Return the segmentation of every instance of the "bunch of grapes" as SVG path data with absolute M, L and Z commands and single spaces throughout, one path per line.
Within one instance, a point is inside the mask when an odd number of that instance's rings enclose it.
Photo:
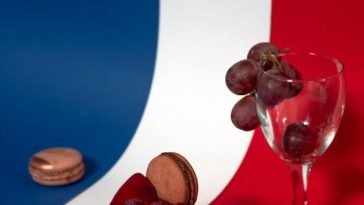
M 253 46 L 249 51 L 246 59 L 239 61 L 229 68 L 226 74 L 225 80 L 227 86 L 231 92 L 237 95 L 244 95 L 234 106 L 231 113 L 231 120 L 236 127 L 245 131 L 249 131 L 254 129 L 259 125 L 259 121 L 256 109 L 256 99 L 255 94 L 257 86 L 259 86 L 259 94 L 260 98 L 267 107 L 273 107 L 285 99 L 296 96 L 300 92 L 302 88 L 300 84 L 294 85 L 289 85 L 285 82 L 272 79 L 269 75 L 262 75 L 262 81 L 257 84 L 257 76 L 263 70 L 267 73 L 283 78 L 296 79 L 302 79 L 301 75 L 293 66 L 286 62 L 281 61 L 280 57 L 282 52 L 273 44 L 266 42 L 262 42 Z

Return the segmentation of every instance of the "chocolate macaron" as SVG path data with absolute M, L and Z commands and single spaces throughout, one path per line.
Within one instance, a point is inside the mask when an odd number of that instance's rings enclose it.
M 52 186 L 63 185 L 69 184 L 77 181 L 83 176 L 85 171 L 82 156 L 79 151 L 72 148 L 64 147 L 56 147 L 54 148 L 49 148 L 38 152 L 32 156 L 29 162 L 28 170 L 34 181 L 41 184 L 46 185 Z
M 155 188 L 159 199 L 164 201 L 170 204 L 178 204 L 193 205 L 197 199 L 198 191 L 198 183 L 196 175 L 192 167 L 188 161 L 181 155 L 177 153 L 173 152 L 165 152 L 154 158 L 149 164 L 147 170 L 146 176 L 151 182 Z

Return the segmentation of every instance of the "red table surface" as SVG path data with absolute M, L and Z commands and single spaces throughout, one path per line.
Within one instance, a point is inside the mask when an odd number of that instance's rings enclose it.
M 364 13 L 364 4 L 360 1 L 348 0 L 332 1 L 326 0 L 316 1 L 312 0 L 306 1 L 273 0 L 272 8 L 271 41 L 281 49 L 287 47 L 297 51 L 314 51 L 320 54 L 337 57 L 344 62 L 347 91 L 347 99 L 345 112 L 341 126 L 331 146 L 323 156 L 315 163 L 309 176 L 308 199 L 310 205 L 357 205 L 364 204 L 364 138 L 361 129 L 364 124 Z M 267 205 L 276 204 L 290 204 L 292 192 L 291 180 L 289 171 L 285 164 L 275 155 L 266 142 L 259 127 L 255 133 L 249 149 L 238 170 L 231 182 L 212 204 L 216 205 L 223 204 Z

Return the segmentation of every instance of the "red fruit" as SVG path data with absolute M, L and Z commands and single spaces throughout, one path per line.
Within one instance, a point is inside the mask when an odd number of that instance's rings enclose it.
M 302 80 L 302 77 L 298 70 L 294 68 L 294 66 L 286 62 L 283 61 L 279 63 L 281 67 L 279 68 L 275 65 L 274 64 L 273 69 L 277 69 L 280 70 L 280 74 L 284 77 L 288 79 L 298 80 Z M 286 98 L 290 98 L 295 96 L 299 94 L 299 93 L 302 89 L 303 85 L 302 83 L 290 83 L 289 86 L 289 90 L 287 94 Z
M 231 119 L 233 124 L 238 128 L 245 131 L 249 131 L 254 129 L 259 125 L 259 121 L 256 109 L 256 100 L 255 96 L 249 95 L 245 96 L 235 104 L 232 110 L 231 115 Z
M 318 140 L 319 136 L 317 136 L 315 132 L 310 129 L 310 127 L 301 123 L 294 123 L 287 126 L 283 138 L 283 147 L 287 154 L 288 154 L 292 157 L 296 158 L 300 158 L 310 154 L 318 147 Z
M 110 204 L 111 205 L 123 205 L 126 203 L 128 203 L 140 201 L 148 205 L 158 200 L 155 188 L 154 187 L 149 180 L 145 176 L 140 173 L 137 173 L 133 175 L 123 184 L 115 195 Z M 137 204 L 139 203 L 135 203 L 133 204 Z
M 125 201 L 123 205 L 146 205 L 142 200 L 136 199 L 130 199 L 126 201 Z
M 242 95 L 250 93 L 254 91 L 256 86 L 256 80 L 259 69 L 257 65 L 253 60 L 248 59 L 246 60 L 242 60 L 236 63 L 231 67 L 228 70 L 225 77 L 225 81 L 227 86 L 231 92 L 238 95 Z
M 285 78 L 282 74 L 278 69 L 271 69 L 265 72 L 260 72 L 259 74 L 257 86 L 257 92 L 258 100 L 259 103 L 263 103 L 264 106 L 268 108 L 272 108 L 273 107 L 282 101 L 288 96 L 289 90 L 289 83 L 285 82 L 284 79 Z
M 247 57 L 249 59 L 251 59 L 255 61 L 260 64 L 261 67 L 265 70 L 267 70 L 271 68 L 273 64 L 273 62 L 269 59 L 264 59 L 264 61 L 262 61 L 263 56 L 269 54 L 274 55 L 278 58 L 276 59 L 279 60 L 279 49 L 274 45 L 270 43 L 266 42 L 262 42 L 253 46 L 249 51 Z
M 163 201 L 156 201 L 151 204 L 149 205 L 168 205 L 168 203 Z

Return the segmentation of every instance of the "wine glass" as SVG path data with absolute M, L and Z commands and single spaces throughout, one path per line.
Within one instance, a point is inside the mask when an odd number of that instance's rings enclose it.
M 287 163 L 291 170 L 293 185 L 293 200 L 292 204 L 297 205 L 307 204 L 307 183 L 309 173 L 312 165 L 327 149 L 333 140 L 341 121 L 345 105 L 345 93 L 344 70 L 343 64 L 338 60 L 334 58 L 321 56 L 314 53 L 304 53 L 286 52 L 271 62 L 278 63 L 278 72 L 273 70 L 264 70 L 263 66 L 258 73 L 256 96 L 257 98 L 257 111 L 264 135 L 269 145 L 279 156 L 283 160 Z M 286 76 L 296 76 L 295 79 Z

